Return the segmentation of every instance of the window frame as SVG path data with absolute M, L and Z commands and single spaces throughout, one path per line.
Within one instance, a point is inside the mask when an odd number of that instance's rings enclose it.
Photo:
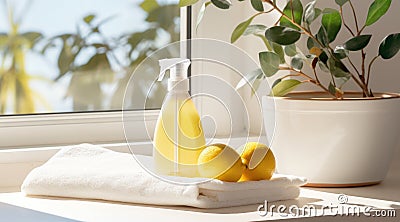
M 154 127 L 160 110 L 119 111 L 106 111 L 59 113 L 0 116 L 0 149 L 24 148 L 31 147 L 55 146 L 79 143 L 116 143 L 125 142 L 125 137 L 123 127 L 123 112 L 128 112 L 131 123 L 138 129 L 134 139 L 138 141 L 145 141 L 150 138 L 146 130 L 143 130 L 143 125 L 146 124 L 150 136 L 154 131 Z M 192 36 L 192 11 L 191 7 L 184 7 L 180 9 L 181 39 L 190 39 Z M 145 117 L 146 123 L 143 123 L 143 116 Z

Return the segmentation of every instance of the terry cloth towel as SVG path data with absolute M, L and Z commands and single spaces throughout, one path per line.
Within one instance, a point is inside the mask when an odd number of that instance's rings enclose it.
M 266 200 L 271 201 L 284 200 L 297 198 L 300 190 L 299 186 L 306 184 L 306 179 L 294 176 L 274 175 L 272 180 L 242 182 L 236 183 L 213 180 L 203 183 L 191 185 L 179 185 L 166 182 L 151 175 L 140 167 L 131 154 L 115 152 L 95 145 L 87 144 L 82 144 L 63 148 L 46 163 L 30 172 L 22 184 L 21 190 L 25 195 L 40 196 L 48 196 L 116 201 L 122 202 L 164 205 L 175 205 L 190 206 L 200 208 L 216 208 L 237 206 L 262 203 Z

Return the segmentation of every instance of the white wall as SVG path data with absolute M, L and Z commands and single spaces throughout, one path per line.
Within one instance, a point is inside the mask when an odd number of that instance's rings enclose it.
M 250 6 L 249 1 L 243 2 L 233 1 L 233 7 L 229 10 L 221 10 L 211 6 L 206 11 L 203 21 L 194 37 L 207 38 L 213 38 L 229 42 L 231 34 L 236 25 L 248 18 L 252 15 L 256 13 Z M 375 64 L 371 78 L 371 86 L 374 91 L 396 92 L 400 92 L 400 55 L 398 55 L 390 61 L 386 61 L 378 60 Z M 366 28 L 364 32 L 374 34 L 367 52 L 368 59 L 376 55 L 380 41 L 389 33 L 400 32 L 400 13 L 400 1 L 394 0 L 389 11 L 384 17 L 371 27 Z M 237 41 L 236 45 L 245 51 L 257 61 L 258 52 L 265 50 L 261 41 L 253 37 L 243 37 Z M 257 133 L 262 126 L 261 115 L 258 111 L 257 103 L 255 99 L 250 99 L 249 90 L 242 90 L 242 95 L 250 101 L 248 106 L 253 108 L 249 127 L 251 131 Z M 364 1 L 353 1 L 359 15 L 359 25 L 363 25 L 371 1 Z M 252 23 L 261 23 L 269 26 L 273 25 L 278 18 L 278 14 L 269 14 L 257 17 Z M 217 73 L 223 78 L 235 85 L 239 80 L 238 76 L 228 72 L 224 73 Z M 327 7 L 338 8 L 333 0 L 318 1 L 319 7 Z M 340 44 L 346 41 L 350 37 L 344 29 L 343 35 L 340 35 L 334 44 Z M 345 8 L 345 14 L 349 15 L 345 19 L 348 24 L 353 25 L 353 20 L 348 5 Z M 266 83 L 260 87 L 259 93 L 264 96 L 267 92 Z M 352 82 L 346 85 L 345 89 L 350 90 L 358 89 Z M 194 20 L 196 20 L 198 10 L 202 4 L 197 4 L 194 8 Z M 310 85 L 301 87 L 300 90 L 315 89 Z M 360 60 L 357 52 L 353 60 L 358 64 Z M 323 76 L 322 72 L 319 76 Z M 272 80 L 267 81 L 272 83 Z M 283 75 L 282 73 L 277 75 Z

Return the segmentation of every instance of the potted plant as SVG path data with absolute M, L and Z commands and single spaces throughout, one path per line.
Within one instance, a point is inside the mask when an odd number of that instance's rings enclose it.
M 391 0 L 373 0 L 369 8 L 366 20 L 361 23 L 357 17 L 356 9 L 350 0 L 335 0 L 337 8 L 318 8 L 317 0 L 304 2 L 300 0 L 288 0 L 284 7 L 279 7 L 276 0 L 251 0 L 251 4 L 256 13 L 247 20 L 239 24 L 232 32 L 231 39 L 232 44 L 243 35 L 253 35 L 263 40 L 267 49 L 259 53 L 260 71 L 251 73 L 245 76 L 245 80 L 250 83 L 273 76 L 281 70 L 287 70 L 291 73 L 274 81 L 270 95 L 263 97 L 263 109 L 264 121 L 271 148 L 276 156 L 278 172 L 306 176 L 310 186 L 334 187 L 367 185 L 381 182 L 387 173 L 394 150 L 397 148 L 400 129 L 398 114 L 400 110 L 400 98 L 398 93 L 381 93 L 373 91 L 370 87 L 370 78 L 374 62 L 380 59 L 388 60 L 394 57 L 400 49 L 400 33 L 390 34 L 380 43 L 378 52 L 371 56 L 366 54 L 365 50 L 373 36 L 365 32 L 365 28 L 374 24 L 387 12 L 391 5 Z M 280 15 L 280 19 L 271 28 L 261 24 L 252 24 L 254 18 L 275 11 Z M 221 9 L 229 9 L 231 5 L 230 0 L 214 0 L 203 4 L 199 16 L 200 21 L 207 6 L 213 5 Z M 321 90 L 306 92 L 291 92 L 300 84 L 313 84 Z M 344 20 L 343 7 L 349 7 L 355 22 L 353 28 Z M 359 92 L 345 92 L 342 87 L 349 81 L 353 81 L 359 87 Z M 340 32 L 348 32 L 352 37 L 343 43 L 335 41 Z M 199 0 L 181 0 L 181 6 L 193 4 Z M 331 80 L 324 82 L 319 78 L 323 73 L 328 74 Z M 355 56 L 360 56 L 361 63 L 358 68 L 353 60 Z M 303 44 L 308 46 L 306 50 L 300 50 Z M 244 85 L 242 80 L 240 86 Z

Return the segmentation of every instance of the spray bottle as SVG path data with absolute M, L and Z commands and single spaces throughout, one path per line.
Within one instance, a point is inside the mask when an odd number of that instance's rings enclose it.
M 191 63 L 189 59 L 177 58 L 172 59 L 164 59 L 159 61 L 161 69 L 158 81 L 161 81 L 164 77 L 165 73 L 169 70 L 170 76 L 168 80 L 168 93 L 165 97 L 155 129 L 153 155 L 156 172 L 162 175 L 168 175 L 190 177 L 194 177 L 198 176 L 197 167 L 197 159 L 205 145 L 205 140 L 199 115 L 193 102 L 189 94 L 189 88 L 188 69 Z

